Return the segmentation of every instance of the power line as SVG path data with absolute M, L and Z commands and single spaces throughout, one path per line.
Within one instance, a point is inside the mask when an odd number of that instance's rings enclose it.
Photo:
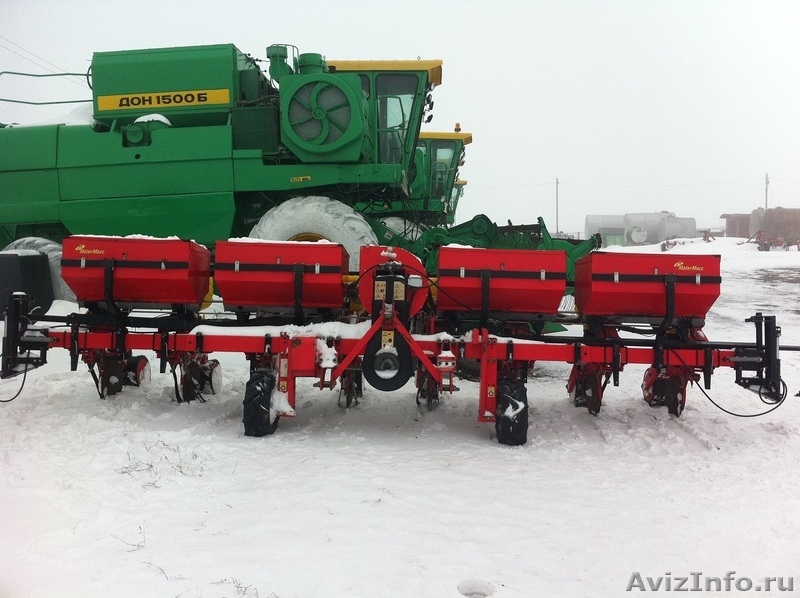
M 35 62 L 26 56 L 16 51 L 1 43 L 0 42 L 0 47 L 1 47 L 31 63 L 40 68 L 42 68 L 52 73 L 56 73 L 57 72 Z
M 551 181 L 550 182 L 536 183 L 527 184 L 519 185 L 513 185 L 491 186 L 476 184 L 475 185 L 471 184 L 469 185 L 470 189 L 522 189 L 534 187 L 551 186 L 555 184 Z
M 728 181 L 723 181 L 696 183 L 685 183 L 667 184 L 631 185 L 609 184 L 566 183 L 560 180 L 560 184 L 564 184 L 579 187 L 597 187 L 620 188 L 660 188 L 683 187 L 689 187 L 708 186 L 734 184 L 749 183 L 761 180 L 753 178 L 754 179 L 747 179 Z
M 68 74 L 65 70 L 30 51 L 9 39 L 1 35 L 0 34 L 0 39 L 4 40 L 28 54 L 44 64 L 41 64 L 36 62 L 30 58 L 1 43 L 0 46 L 1 47 L 40 68 L 54 74 Z M 86 82 L 78 79 L 70 78 L 74 75 L 70 75 L 69 81 L 82 87 L 85 87 Z M 44 65 L 49 65 L 57 70 L 56 71 Z
M 757 182 L 762 180 L 757 178 L 737 180 L 696 183 L 659 184 L 639 185 L 617 184 L 583 183 L 574 183 L 566 182 L 559 177 L 558 182 L 559 186 L 565 185 L 569 186 L 578 187 L 615 188 L 628 188 L 632 189 L 643 188 L 664 188 L 687 187 L 713 186 L 718 185 L 739 184 Z M 478 184 L 470 187 L 484 189 L 520 189 L 545 186 L 552 186 L 556 184 L 552 181 L 547 182 L 517 185 L 487 186 Z M 794 181 L 773 178 L 772 180 L 777 180 L 794 183 Z
M 770 182 L 777 181 L 791 184 L 800 185 L 800 181 L 795 181 L 787 179 L 773 177 L 770 181 Z
M 36 65 L 41 67 L 52 72 L 65 72 L 59 66 L 52 63 L 28 50 L 4 36 L 0 35 L 0 39 L 2 39 L 23 51 L 24 52 L 34 57 L 38 60 L 55 68 L 59 71 L 53 71 L 41 65 Z M 16 52 L 5 46 L 2 46 L 29 61 L 35 64 L 32 60 Z

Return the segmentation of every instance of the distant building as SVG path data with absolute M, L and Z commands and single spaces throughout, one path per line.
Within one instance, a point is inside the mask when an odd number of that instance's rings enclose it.
M 787 208 L 777 207 L 766 210 L 760 207 L 747 214 L 723 214 L 719 217 L 726 221 L 726 236 L 746 238 L 750 238 L 758 234 L 775 240 L 779 239 L 793 243 L 800 239 L 800 208 Z
M 789 208 L 777 207 L 764 210 L 760 208 L 752 212 L 750 224 L 751 235 L 760 232 L 770 239 L 787 241 L 792 244 L 797 243 L 800 239 L 800 208 Z
M 630 213 L 622 215 L 587 215 L 585 221 L 585 232 L 588 237 L 599 232 L 603 240 L 603 246 L 616 245 L 633 245 L 656 244 L 676 238 L 694 238 L 698 236 L 695 218 L 678 218 L 671 212 L 663 211 L 650 213 Z
M 594 234 L 599 233 L 602 239 L 602 245 L 605 247 L 613 245 L 625 245 L 625 235 L 624 216 L 602 215 L 587 215 L 585 219 L 585 233 L 587 238 Z
M 750 225 L 751 214 L 723 214 L 719 217 L 725 220 L 725 237 L 736 237 L 749 238 L 752 234 L 749 229 Z

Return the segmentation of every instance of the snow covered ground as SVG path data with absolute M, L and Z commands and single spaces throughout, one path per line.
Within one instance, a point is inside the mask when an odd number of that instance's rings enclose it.
M 749 586 L 760 595 L 787 595 L 800 590 L 800 396 L 800 353 L 782 352 L 782 370 L 790 395 L 779 409 L 761 418 L 735 418 L 720 411 L 695 387 L 690 389 L 685 413 L 678 419 L 642 403 L 639 387 L 644 368 L 627 366 L 617 387 L 609 387 L 599 416 L 572 407 L 565 393 L 568 364 L 538 363 L 527 386 L 531 402 L 529 442 L 521 447 L 500 446 L 493 438 L 493 425 L 477 423 L 477 384 L 467 381 L 433 413 L 416 407 L 413 384 L 390 395 L 367 389 L 360 406 L 346 410 L 337 407 L 337 391 L 312 389 L 310 380 L 301 381 L 296 419 L 282 419 L 274 437 L 244 437 L 240 415 L 248 364 L 240 355 L 216 355 L 224 365 L 224 391 L 205 403 L 177 404 L 172 399 L 172 376 L 154 371 L 151 385 L 101 401 L 84 367 L 70 373 L 66 351 L 52 350 L 48 365 L 29 374 L 22 396 L 0 408 L 0 597 L 80 597 L 451 597 L 612 596 L 698 589 L 705 595 L 731 595 Z M 754 328 L 743 320 L 758 311 L 777 315 L 784 345 L 800 345 L 800 251 L 757 252 L 755 245 L 720 239 L 676 246 L 672 253 L 722 253 L 723 293 L 709 315 L 705 330 L 710 339 L 752 341 Z M 718 369 L 709 396 L 728 409 L 749 414 L 766 409 L 757 396 L 734 385 L 732 371 Z M 0 382 L 0 398 L 13 397 L 22 381 L 18 378 Z

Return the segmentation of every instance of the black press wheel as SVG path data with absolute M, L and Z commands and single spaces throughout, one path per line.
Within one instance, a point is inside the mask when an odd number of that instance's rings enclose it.
M 244 432 L 246 436 L 260 437 L 273 434 L 278 428 L 279 416 L 271 417 L 270 410 L 271 395 L 275 385 L 275 375 L 265 370 L 254 371 L 246 385 L 245 396 L 243 402 L 243 416 Z
M 410 349 L 407 343 L 399 334 L 394 333 L 394 347 L 386 348 L 381 345 L 381 334 L 375 334 L 367 345 L 364 355 L 362 365 L 363 376 L 370 385 L 379 390 L 388 392 L 400 389 L 407 383 L 413 372 L 413 366 Z
M 500 379 L 497 389 L 498 394 L 497 409 L 495 420 L 495 426 L 498 443 L 513 446 L 523 445 L 527 442 L 528 420 L 528 405 L 526 388 L 523 380 L 517 379 Z

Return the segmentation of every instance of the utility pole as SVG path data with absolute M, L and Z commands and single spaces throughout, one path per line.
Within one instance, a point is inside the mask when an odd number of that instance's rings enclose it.
M 765 212 L 768 208 L 768 188 L 769 182 L 768 173 L 766 174 L 765 189 Z
M 556 178 L 555 183 L 555 209 L 556 207 L 555 230 L 556 234 L 558 234 L 559 230 L 558 212 L 559 212 L 558 188 L 559 184 L 558 178 Z

